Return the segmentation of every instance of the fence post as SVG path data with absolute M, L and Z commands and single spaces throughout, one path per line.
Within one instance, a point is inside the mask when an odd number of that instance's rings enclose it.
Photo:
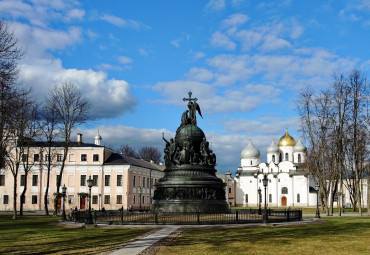
M 200 224 L 200 214 L 201 213 L 197 212 L 197 224 Z
M 153 213 L 155 214 L 155 223 L 158 224 L 158 212 Z
M 123 226 L 123 218 L 124 220 L 123 215 L 123 206 L 121 211 L 120 209 L 121 223 Z
M 236 212 L 236 221 L 238 224 L 238 209 Z
M 288 208 L 287 213 L 287 222 L 291 221 L 290 220 L 290 208 Z

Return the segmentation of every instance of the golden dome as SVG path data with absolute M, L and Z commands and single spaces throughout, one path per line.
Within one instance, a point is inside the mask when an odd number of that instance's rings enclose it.
M 296 144 L 296 140 L 295 142 L 294 138 L 289 135 L 288 131 L 287 129 L 285 135 L 280 138 L 278 145 L 279 147 L 282 146 L 295 146 Z

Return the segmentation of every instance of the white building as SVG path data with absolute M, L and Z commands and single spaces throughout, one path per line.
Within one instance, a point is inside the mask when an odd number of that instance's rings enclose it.
M 251 138 L 248 144 L 241 153 L 241 167 L 238 168 L 235 179 L 236 185 L 236 206 L 258 206 L 259 196 L 259 189 L 261 189 L 261 204 L 264 205 L 264 188 L 262 180 L 265 173 L 269 179 L 266 194 L 268 206 L 314 207 L 317 204 L 314 178 L 309 173 L 306 167 L 306 148 L 302 143 L 300 139 L 297 143 L 287 132 L 280 139 L 277 145 L 273 139 L 271 144 L 267 149 L 267 163 L 261 162 L 261 153 L 253 144 Z

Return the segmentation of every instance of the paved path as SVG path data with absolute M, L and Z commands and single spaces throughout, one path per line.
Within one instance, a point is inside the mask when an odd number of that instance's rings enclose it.
M 167 226 L 158 231 L 141 239 L 129 244 L 123 248 L 111 253 L 111 255 L 131 255 L 138 254 L 150 246 L 154 244 L 163 238 L 169 235 L 179 228 L 181 227 L 179 226 Z

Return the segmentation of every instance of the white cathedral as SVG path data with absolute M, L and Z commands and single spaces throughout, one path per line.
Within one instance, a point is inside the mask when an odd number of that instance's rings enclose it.
M 287 131 L 280 139 L 277 145 L 274 139 L 271 144 L 267 149 L 267 163 L 261 162 L 261 153 L 253 144 L 251 138 L 248 145 L 241 151 L 241 167 L 238 168 L 235 178 L 236 186 L 236 200 L 235 202 L 237 206 L 259 206 L 259 199 L 263 208 L 265 202 L 264 198 L 265 196 L 263 182 L 264 175 L 266 174 L 268 179 L 268 183 L 266 195 L 268 206 L 305 207 L 315 207 L 317 202 L 316 198 L 315 183 L 313 178 L 307 170 L 306 163 L 306 148 L 299 139 L 298 143 L 292 138 Z

